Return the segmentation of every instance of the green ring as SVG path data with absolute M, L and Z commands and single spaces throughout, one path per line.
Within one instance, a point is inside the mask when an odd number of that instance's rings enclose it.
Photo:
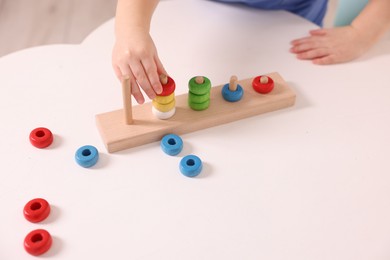
M 205 93 L 207 94 L 202 95 L 198 95 L 194 94 L 191 92 L 189 92 L 188 95 L 188 101 L 192 103 L 197 103 L 197 104 L 206 102 L 206 101 L 210 99 L 210 92 Z
M 193 103 L 189 101 L 188 104 L 191 109 L 198 111 L 205 110 L 209 107 L 210 103 L 210 99 L 202 103 Z
M 197 95 L 203 95 L 210 91 L 211 87 L 211 83 L 209 79 L 208 78 L 203 76 L 204 80 L 205 81 L 201 84 L 197 84 L 195 80 L 196 77 L 191 78 L 188 85 L 189 87 L 189 91 L 194 94 Z

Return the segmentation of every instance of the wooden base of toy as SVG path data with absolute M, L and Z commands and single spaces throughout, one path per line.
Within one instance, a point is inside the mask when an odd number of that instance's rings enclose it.
M 124 110 L 122 109 L 96 115 L 97 126 L 108 152 L 115 152 L 153 142 L 160 141 L 164 135 L 171 133 L 179 135 L 239 120 L 245 118 L 293 106 L 295 102 L 295 94 L 277 72 L 266 74 L 274 80 L 275 86 L 272 92 L 265 95 L 260 94 L 254 91 L 252 87 L 252 78 L 238 81 L 244 90 L 244 94 L 241 100 L 237 102 L 227 102 L 222 98 L 221 90 L 224 84 L 217 86 L 211 88 L 210 98 L 211 102 L 209 108 L 203 111 L 194 111 L 188 105 L 187 94 L 184 94 L 176 96 L 176 112 L 174 116 L 167 120 L 161 120 L 156 118 L 152 113 L 152 106 L 151 102 L 140 105 L 133 106 L 133 123 L 128 126 L 125 122 Z

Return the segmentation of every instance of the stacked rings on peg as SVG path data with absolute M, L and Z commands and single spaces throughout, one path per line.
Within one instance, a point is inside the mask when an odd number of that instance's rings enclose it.
M 191 109 L 198 111 L 204 110 L 208 108 L 210 104 L 210 96 L 211 84 L 210 80 L 206 77 L 200 76 L 190 78 L 189 85 L 188 104 Z
M 230 80 L 230 83 L 224 85 L 222 89 L 222 95 L 225 100 L 229 102 L 236 102 L 240 100 L 243 96 L 244 91 L 243 90 L 242 86 L 237 83 L 237 78 L 236 76 L 232 76 Z
M 175 83 L 173 79 L 172 78 L 165 75 L 161 75 L 160 78 L 161 84 L 162 82 L 163 91 L 154 98 L 152 102 L 152 114 L 159 119 L 167 119 L 173 116 L 174 115 L 176 110 L 175 105 Z
M 81 147 L 76 151 L 75 155 L 75 159 L 77 163 L 81 166 L 85 168 L 87 168 L 91 167 L 96 164 L 99 158 L 99 154 L 97 149 L 93 146 L 89 145 L 86 145 Z
M 51 145 L 53 141 L 53 136 L 52 132 L 48 129 L 43 127 L 39 127 L 31 131 L 30 136 L 29 134 L 29 139 L 32 145 L 38 148 L 45 148 Z
M 193 155 L 188 155 L 184 157 L 183 157 L 181 161 L 180 162 L 180 170 L 182 174 L 188 177 L 194 177 L 200 174 L 202 170 L 202 163 L 201 159 L 197 156 Z
M 24 240 L 24 247 L 27 252 L 32 255 L 37 256 L 41 255 L 48 251 L 50 248 L 52 244 L 52 238 L 49 232 L 43 229 L 36 229 L 27 234 L 27 235 Z
M 48 202 L 44 199 L 40 198 L 36 198 L 29 201 L 25 206 L 23 210 L 24 217 L 29 221 L 33 223 L 37 223 L 42 221 L 47 218 L 50 213 L 50 206 Z
M 274 82 L 272 78 L 267 76 L 258 76 L 254 78 L 252 82 L 253 89 L 257 92 L 262 94 L 266 94 L 272 91 L 274 87 Z
M 183 142 L 181 138 L 177 135 L 173 134 L 166 134 L 162 139 L 160 144 L 163 151 L 167 154 L 173 156 L 179 154 L 182 150 L 183 146 Z

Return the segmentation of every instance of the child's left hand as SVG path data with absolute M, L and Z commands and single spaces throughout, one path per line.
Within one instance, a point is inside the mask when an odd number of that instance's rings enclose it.
M 328 29 L 319 29 L 310 31 L 310 36 L 294 40 L 291 42 L 292 46 L 290 51 L 296 55 L 298 59 L 311 60 L 315 64 L 320 64 L 322 65 L 340 63 L 346 62 L 354 59 L 358 57 L 368 50 L 372 44 L 359 30 L 351 26 L 347 26 L 343 27 L 340 27 Z

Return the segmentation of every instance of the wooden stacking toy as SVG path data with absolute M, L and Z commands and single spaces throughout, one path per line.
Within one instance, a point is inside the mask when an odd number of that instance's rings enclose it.
M 166 120 L 161 120 L 152 113 L 153 102 L 149 102 L 141 105 L 131 106 L 131 87 L 127 80 L 124 80 L 123 88 L 124 100 L 124 108 L 96 115 L 97 126 L 108 152 L 114 152 L 142 145 L 153 142 L 157 142 L 161 140 L 164 135 L 172 133 L 177 135 L 181 135 L 195 131 L 212 127 L 280 109 L 289 107 L 294 105 L 296 97 L 292 90 L 278 73 L 274 72 L 266 75 L 261 75 L 267 77 L 267 83 L 260 83 L 261 76 L 254 78 L 250 78 L 236 81 L 237 85 L 241 86 L 245 95 L 242 96 L 239 102 L 227 102 L 221 94 L 224 85 L 214 86 L 209 85 L 209 94 L 204 94 L 207 92 L 197 92 L 196 88 L 192 89 L 191 93 L 186 93 L 175 97 L 176 112 L 174 116 Z M 189 95 L 192 95 L 191 103 L 206 102 L 202 99 L 208 100 L 208 108 L 204 110 L 195 111 L 189 105 Z M 266 94 L 258 93 L 257 88 L 258 84 L 267 85 L 272 81 L 272 90 Z M 203 85 L 210 81 L 204 76 L 204 80 Z M 192 94 L 198 95 L 195 100 Z M 202 85 L 195 82 L 195 86 Z M 207 96 L 200 97 L 202 94 Z M 196 77 L 191 80 L 195 81 Z

